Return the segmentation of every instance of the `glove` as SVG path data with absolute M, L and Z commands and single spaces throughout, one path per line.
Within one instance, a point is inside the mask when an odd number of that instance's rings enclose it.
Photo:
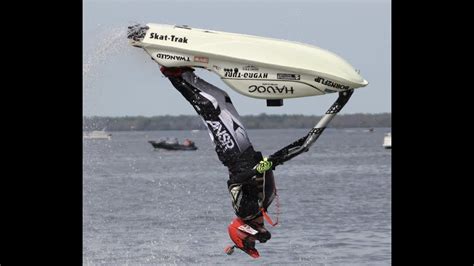
M 256 169 L 258 173 L 262 174 L 267 171 L 271 169 L 272 165 L 272 162 L 267 160 L 269 159 L 265 157 L 262 161 L 258 164 Z

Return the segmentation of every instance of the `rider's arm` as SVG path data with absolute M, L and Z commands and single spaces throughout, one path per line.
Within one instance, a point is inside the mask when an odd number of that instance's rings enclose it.
M 269 156 L 269 160 L 273 162 L 273 169 L 278 165 L 280 165 L 289 160 L 304 152 L 305 152 L 310 148 L 308 147 L 304 147 L 304 144 L 309 135 L 309 134 L 305 136 L 290 144 L 286 146 Z
M 354 90 L 348 90 L 350 91 L 339 92 L 339 96 L 323 117 L 319 121 L 314 128 L 311 129 L 307 135 L 301 138 L 276 152 L 269 157 L 269 160 L 273 162 L 273 168 L 291 159 L 304 152 L 308 151 L 312 144 L 317 140 L 324 130 L 329 123 L 337 114 L 344 106 L 350 98 Z

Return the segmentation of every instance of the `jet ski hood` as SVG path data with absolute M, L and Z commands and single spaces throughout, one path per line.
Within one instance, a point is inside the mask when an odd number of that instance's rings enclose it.
M 368 82 L 349 63 L 339 56 L 331 52 L 315 46 L 289 41 L 255 36 L 179 26 L 149 23 L 145 25 L 135 25 L 129 27 L 128 37 L 131 45 L 145 49 L 158 64 L 168 67 L 188 66 L 205 68 L 215 72 L 230 86 L 245 95 L 257 98 L 285 98 L 317 95 L 367 86 Z M 288 89 L 281 89 L 284 85 Z

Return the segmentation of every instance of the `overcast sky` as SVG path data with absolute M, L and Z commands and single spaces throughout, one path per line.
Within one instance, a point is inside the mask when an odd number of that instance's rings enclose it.
M 360 69 L 360 74 L 370 83 L 367 87 L 356 89 L 354 94 L 341 113 L 370 113 L 391 112 L 391 4 L 389 0 L 371 1 L 342 0 L 334 1 L 216 1 L 137 1 L 115 0 L 83 1 L 83 94 L 84 98 L 83 113 L 87 116 L 96 115 L 103 116 L 168 115 L 195 114 L 194 110 L 161 73 L 157 64 L 141 49 L 129 46 L 125 34 L 127 26 L 136 23 L 153 23 L 185 25 L 198 28 L 262 36 L 307 43 L 332 51 L 341 56 L 357 69 Z M 225 90 L 230 96 L 239 113 L 243 115 L 264 113 L 271 114 L 291 114 L 322 115 L 337 97 L 337 94 L 291 99 L 285 99 L 283 107 L 266 107 L 265 100 L 248 98 L 227 87 L 216 75 L 204 70 L 195 72 L 209 82 Z

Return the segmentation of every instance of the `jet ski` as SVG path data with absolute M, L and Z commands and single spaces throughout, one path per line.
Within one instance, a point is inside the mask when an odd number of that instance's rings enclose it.
M 216 74 L 231 88 L 243 95 L 267 101 L 267 106 L 283 106 L 283 99 L 324 95 L 338 92 L 338 97 L 314 127 L 304 136 L 293 143 L 272 154 L 269 158 L 275 166 L 281 164 L 299 154 L 308 151 L 332 120 L 342 109 L 351 97 L 355 89 L 367 86 L 369 82 L 363 78 L 356 69 L 341 57 L 327 50 L 311 45 L 301 43 L 263 37 L 218 31 L 183 26 L 149 23 L 145 25 L 137 24 L 128 27 L 127 39 L 132 46 L 144 49 L 156 63 L 167 69 L 204 68 Z
M 301 43 L 249 35 L 194 28 L 187 26 L 170 25 L 149 23 L 145 25 L 138 24 L 128 27 L 128 38 L 131 45 L 145 50 L 157 64 L 170 68 L 175 67 L 186 67 L 203 68 L 215 73 L 230 87 L 239 93 L 249 97 L 267 100 L 267 106 L 283 106 L 283 99 L 321 95 L 338 92 L 344 92 L 369 85 L 353 66 L 336 54 L 318 47 Z

